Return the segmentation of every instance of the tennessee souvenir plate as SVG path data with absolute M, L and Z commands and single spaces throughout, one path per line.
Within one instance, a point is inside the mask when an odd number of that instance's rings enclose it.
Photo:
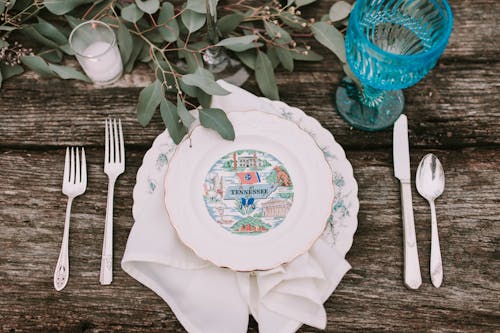
M 324 230 L 332 209 L 334 194 L 331 169 L 323 153 L 310 135 L 294 123 L 271 114 L 258 111 L 230 112 L 228 116 L 234 127 L 237 138 L 233 141 L 223 140 L 215 131 L 199 126 L 195 127 L 190 134 L 177 148 L 169 163 L 165 179 L 165 203 L 170 220 L 181 240 L 200 257 L 208 260 L 218 266 L 240 271 L 246 271 L 270 269 L 289 261 L 308 250 Z

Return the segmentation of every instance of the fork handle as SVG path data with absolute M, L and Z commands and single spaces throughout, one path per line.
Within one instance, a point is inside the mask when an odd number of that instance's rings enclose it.
M 54 274 L 54 287 L 57 291 L 61 291 L 66 285 L 68 281 L 69 277 L 69 257 L 68 253 L 69 237 L 70 217 L 71 209 L 73 198 L 68 198 L 64 228 L 63 234 L 63 238 L 60 251 L 59 257 L 56 266 Z
M 100 281 L 101 285 L 107 285 L 111 284 L 112 280 L 113 270 L 113 209 L 114 187 L 116 178 L 109 178 L 108 190 L 105 223 L 103 245 L 101 263 L 100 277 Z

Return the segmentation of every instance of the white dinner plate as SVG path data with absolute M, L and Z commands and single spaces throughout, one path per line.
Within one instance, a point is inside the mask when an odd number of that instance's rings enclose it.
M 223 140 L 215 131 L 199 126 L 195 127 L 187 138 L 179 144 L 169 164 L 165 179 L 165 204 L 171 221 L 181 240 L 200 257 L 210 261 L 220 267 L 226 267 L 238 271 L 266 270 L 290 261 L 307 251 L 323 232 L 331 212 L 334 196 L 331 169 L 323 153 L 310 135 L 293 122 L 262 111 L 230 112 L 228 116 L 235 130 L 236 136 L 234 141 Z

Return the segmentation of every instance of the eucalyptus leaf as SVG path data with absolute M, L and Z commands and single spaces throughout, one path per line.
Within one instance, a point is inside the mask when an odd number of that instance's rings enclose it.
M 170 135 L 176 145 L 181 142 L 183 138 L 187 133 L 187 129 L 182 123 L 177 113 L 176 106 L 171 102 L 164 97 L 163 97 L 160 104 L 160 111 L 162 119 L 167 128 Z
M 74 17 L 69 15 L 65 15 L 66 20 L 67 20 L 70 27 L 74 29 L 75 27 L 84 22 L 85 22 L 84 20 L 77 18 Z
M 147 87 L 143 89 L 140 93 L 137 108 L 137 115 L 139 123 L 143 126 L 146 126 L 151 120 L 153 116 L 156 109 L 161 102 L 162 98 L 164 97 L 162 89 L 162 85 L 160 81 L 156 80 L 156 81 Z
M 216 131 L 220 134 L 222 138 L 233 141 L 235 138 L 235 132 L 233 127 L 226 114 L 223 110 L 216 108 L 201 108 L 199 111 L 200 124 L 204 127 L 212 129 Z
M 24 68 L 20 65 L 15 64 L 17 65 L 11 66 L 6 64 L 2 62 L 0 62 L 0 70 L 2 74 L 3 78 L 4 81 L 10 78 L 23 73 L 24 72 Z
M 216 46 L 223 46 L 227 48 L 236 52 L 239 52 L 247 50 L 255 47 L 255 45 L 254 41 L 260 38 L 256 35 L 245 35 L 247 36 L 237 37 L 233 37 L 227 38 L 223 40 L 216 44 Z
M 341 62 L 346 63 L 346 55 L 344 38 L 341 32 L 331 25 L 325 22 L 318 22 L 310 26 L 316 40 L 325 46 L 329 49 L 338 57 Z
M 356 76 L 352 71 L 348 63 L 344 63 L 343 65 L 343 69 L 345 73 L 357 86 L 360 90 L 362 89 L 362 85 L 358 78 Z
M 185 10 L 181 15 L 181 19 L 184 25 L 188 30 L 188 31 L 192 33 L 198 30 L 205 25 L 206 19 L 206 15 L 195 12 L 191 10 Z
M 296 8 L 300 7 L 316 2 L 316 0 L 295 0 L 295 5 L 298 7 Z
M 153 14 L 158 10 L 160 5 L 159 0 L 135 0 L 135 2 L 138 8 L 144 12 L 149 14 Z
M 187 66 L 187 70 L 190 74 L 191 73 L 195 72 L 198 67 L 203 64 L 203 61 L 199 52 L 192 52 L 181 50 L 179 52 L 179 57 L 183 59 L 185 59 Z M 185 43 L 182 39 L 177 39 L 177 44 L 179 48 L 183 48 L 185 47 Z M 186 46 L 187 49 L 190 46 Z
M 4 0 L 1 0 L 0 3 L 0 13 L 3 13 L 5 9 L 5 4 Z M 0 82 L 1 84 L 1 79 Z
M 133 50 L 133 41 L 132 36 L 129 31 L 127 27 L 121 22 L 119 22 L 118 25 L 117 39 L 120 52 L 122 60 L 123 63 L 127 63 L 129 60 Z
M 256 58 L 257 57 L 255 49 L 250 49 L 245 51 L 236 53 L 237 57 L 241 60 L 242 63 L 248 67 L 253 70 L 255 70 Z
M 10 26 L 0 26 L 0 31 L 13 31 L 17 29 L 16 27 Z
M 65 79 L 74 79 L 83 81 L 88 82 L 90 82 L 90 80 L 86 75 L 79 71 L 75 69 L 70 67 L 52 64 L 48 64 L 49 68 L 59 76 L 60 78 Z
M 179 27 L 177 22 L 174 16 L 174 6 L 169 2 L 164 2 L 161 8 L 160 13 L 158 19 L 158 24 L 161 25 L 158 30 L 165 41 L 169 42 L 173 42 L 177 40 L 179 36 Z
M 181 81 L 187 85 L 193 86 L 197 87 L 201 89 L 205 92 L 212 95 L 226 95 L 230 93 L 215 82 L 213 75 L 209 71 L 202 68 L 203 67 L 198 67 L 195 72 L 191 74 L 187 74 L 182 76 Z
M 267 51 L 267 55 L 269 59 L 271 62 L 273 69 L 277 69 L 275 68 L 280 64 L 280 60 L 276 51 L 277 47 L 268 47 Z
M 64 34 L 56 27 L 52 24 L 44 20 L 40 17 L 38 17 L 38 23 L 35 23 L 31 25 L 32 27 L 42 35 L 47 38 L 55 42 L 60 45 L 68 43 L 67 42 L 67 36 Z
M 206 12 L 206 4 L 205 0 L 188 0 L 187 3 L 186 7 L 187 9 L 198 13 L 205 14 Z
M 352 6 L 351 4 L 345 1 L 338 1 L 332 5 L 329 11 L 329 17 L 332 22 L 337 22 L 341 21 L 345 19 L 349 16 Z
M 147 46 L 143 40 L 137 37 L 133 36 L 132 51 L 130 57 L 128 61 L 124 66 L 124 69 L 126 73 L 130 73 L 132 71 L 133 67 L 141 52 L 143 48 Z
M 162 35 L 159 30 L 160 29 L 157 29 L 149 31 L 146 33 L 144 33 L 144 36 L 151 42 L 158 44 L 163 42 L 164 40 Z
M 265 21 L 265 27 L 266 31 L 270 37 L 279 41 L 283 43 L 287 43 L 291 41 L 292 39 L 290 35 L 287 31 L 275 24 L 267 21 Z
M 229 14 L 222 17 L 217 21 L 216 26 L 218 30 L 222 35 L 226 35 L 234 31 L 243 20 L 244 18 L 245 17 L 239 14 L 235 13 L 233 14 Z
M 41 50 L 41 51 L 38 55 L 40 56 L 47 61 L 53 63 L 59 63 L 62 61 L 63 57 L 63 53 L 58 49 L 49 49 L 45 48 Z
M 255 75 L 259 88 L 264 95 L 269 98 L 273 100 L 279 100 L 279 94 L 274 74 L 274 70 L 271 62 L 266 54 L 261 51 L 258 51 L 257 54 L 255 70 Z
M 41 58 L 42 57 L 36 56 L 23 56 L 22 58 L 21 56 L 21 61 L 25 66 L 34 71 L 40 75 L 44 77 L 48 77 L 56 75 L 55 74 L 50 68 L 46 61 Z
M 192 123 L 195 119 L 191 114 L 186 108 L 182 99 L 181 99 L 179 95 L 177 97 L 177 113 L 185 127 L 188 128 Z
M 297 48 L 296 47 L 295 52 L 291 52 L 293 59 L 303 61 L 319 61 L 323 60 L 323 57 L 315 52 L 311 50 L 307 50 L 303 48 Z
M 288 49 L 287 49 L 280 47 L 276 47 L 275 49 L 278 57 L 280 61 L 284 68 L 290 72 L 292 72 L 294 68 L 294 59 L 291 53 L 293 52 Z
M 138 8 L 136 4 L 132 3 L 121 10 L 121 17 L 125 20 L 132 23 L 136 23 L 144 14 L 144 12 Z
M 181 79 L 179 82 L 179 83 L 181 90 L 190 97 L 197 98 L 198 96 L 199 89 L 197 87 L 185 84 Z
M 144 43 L 144 45 L 139 54 L 137 58 L 142 62 L 147 63 L 151 61 L 151 56 L 150 51 L 151 47 L 147 44 Z
M 47 38 L 38 32 L 34 27 L 30 26 L 25 26 L 20 32 L 36 42 L 40 43 L 40 44 L 54 48 L 58 48 L 60 44 L 58 44 L 52 40 Z
M 212 99 L 212 95 L 208 94 L 202 90 L 198 88 L 197 87 L 198 91 L 197 94 L 197 98 L 199 102 L 202 107 L 206 108 L 210 107 Z
M 60 44 L 59 49 L 68 55 L 74 55 L 75 53 L 74 51 L 69 44 L 63 44 L 65 45 L 61 45 Z
M 4 48 L 9 46 L 9 43 L 6 41 L 2 39 L 0 39 L 0 49 Z
M 44 0 L 43 3 L 48 10 L 52 13 L 57 15 L 61 15 L 65 14 L 69 12 L 80 5 L 88 3 L 90 3 L 90 0 Z

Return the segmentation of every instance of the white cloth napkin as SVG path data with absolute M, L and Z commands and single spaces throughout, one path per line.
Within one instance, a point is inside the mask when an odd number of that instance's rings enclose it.
M 295 332 L 303 323 L 323 330 L 326 325 L 326 314 L 323 304 L 329 297 L 350 267 L 342 255 L 320 238 L 307 253 L 301 255 L 291 262 L 268 271 L 259 271 L 254 273 L 236 272 L 216 266 L 199 258 L 180 241 L 169 221 L 163 201 L 163 185 L 160 191 L 156 191 L 143 210 L 134 216 L 136 220 L 130 233 L 122 262 L 123 270 L 156 293 L 166 301 L 181 323 L 190 332 L 247 332 L 248 315 L 252 314 L 257 321 L 260 333 Z M 267 107 L 265 102 L 248 92 L 223 81 L 217 82 L 232 94 L 224 96 L 213 96 L 212 106 L 231 112 L 261 109 Z

